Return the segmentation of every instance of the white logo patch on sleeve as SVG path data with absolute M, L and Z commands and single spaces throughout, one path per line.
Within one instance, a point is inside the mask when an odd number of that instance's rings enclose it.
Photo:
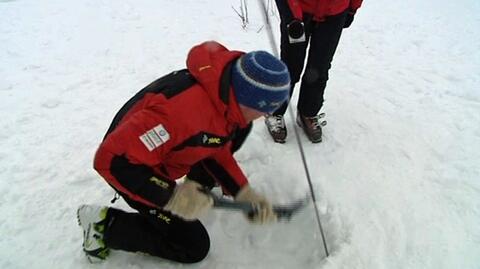
M 170 139 L 170 135 L 169 134 L 163 126 L 164 125 L 160 124 L 159 125 L 149 130 L 140 136 L 139 137 L 139 138 L 149 151 L 153 151 L 156 147 L 157 148 L 166 142 Z

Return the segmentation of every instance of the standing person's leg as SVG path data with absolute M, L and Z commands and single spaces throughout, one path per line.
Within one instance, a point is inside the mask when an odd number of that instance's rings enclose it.
M 292 96 L 295 84 L 300 80 L 304 65 L 306 56 L 306 51 L 308 44 L 309 34 L 308 29 L 305 29 L 306 40 L 304 42 L 290 43 L 288 33 L 288 24 L 294 20 L 293 16 L 288 6 L 287 1 L 283 0 L 276 0 L 278 10 L 281 18 L 280 29 L 281 36 L 280 43 L 280 56 L 282 61 L 287 65 L 291 79 L 291 87 L 290 96 Z M 274 115 L 284 115 L 288 106 L 288 100 L 279 109 L 272 114 Z M 308 28 L 308 24 L 307 22 L 306 28 Z
M 291 79 L 290 92 L 290 99 L 283 103 L 281 107 L 271 115 L 267 115 L 265 118 L 265 123 L 269 133 L 276 143 L 286 143 L 287 132 L 284 115 L 288 107 L 291 96 L 292 96 L 295 85 L 300 79 L 303 69 L 306 55 L 306 51 L 308 44 L 309 34 L 305 28 L 305 41 L 301 42 L 291 42 L 288 32 L 288 25 L 294 21 L 293 15 L 288 5 L 287 0 L 276 0 L 277 7 L 281 18 L 280 28 L 281 36 L 280 40 L 281 60 L 286 64 L 290 74 Z
M 312 28 L 309 52 L 306 69 L 302 79 L 298 104 L 298 111 L 302 116 L 315 117 L 320 110 L 324 101 L 324 93 L 329 75 L 328 74 L 337 46 L 339 42 L 343 27 L 345 23 L 347 12 L 341 14 L 329 17 L 323 22 L 316 23 Z
M 298 109 L 297 120 L 297 124 L 302 128 L 309 140 L 313 143 L 318 143 L 322 141 L 322 125 L 321 114 L 317 115 L 323 105 L 324 99 L 324 93 L 328 78 L 328 72 L 339 41 L 346 18 L 347 12 L 341 14 L 329 17 L 323 22 L 314 23 L 312 29 L 308 59 L 306 68 L 302 80 L 297 108 Z

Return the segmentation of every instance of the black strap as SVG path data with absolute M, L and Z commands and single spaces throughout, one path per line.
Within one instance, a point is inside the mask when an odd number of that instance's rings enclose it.
M 113 205 L 120 197 L 120 194 L 119 196 L 118 192 L 115 192 L 114 196 L 112 200 L 110 201 Z
M 229 136 L 220 136 L 213 134 L 205 132 L 200 132 L 190 137 L 172 149 L 174 151 L 179 151 L 187 147 L 198 147 L 215 148 L 224 146 L 227 143 L 232 140 L 236 132 L 232 132 Z
M 222 74 L 220 82 L 219 96 L 223 103 L 224 102 L 227 106 L 229 103 L 230 86 L 231 82 L 231 73 L 232 65 L 233 65 L 235 61 L 230 61 L 225 67 Z

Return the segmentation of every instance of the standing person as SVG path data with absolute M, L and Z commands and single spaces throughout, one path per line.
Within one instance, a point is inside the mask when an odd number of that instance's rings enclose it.
M 277 221 L 270 202 L 262 195 L 253 190 L 244 174 L 233 157 L 233 152 L 239 149 L 251 129 L 253 120 L 275 111 L 289 96 L 290 75 L 285 64 L 267 52 L 261 51 L 248 52 L 230 51 L 217 42 L 211 41 L 196 46 L 191 49 L 187 58 L 187 69 L 173 72 L 155 81 L 139 92 L 126 103 L 116 115 L 95 155 L 94 168 L 136 212 L 130 213 L 111 207 L 90 205 L 82 205 L 76 213 L 84 234 L 83 249 L 91 263 L 107 258 L 110 249 L 140 252 L 183 263 L 192 263 L 200 261 L 207 255 L 210 245 L 208 233 L 198 218 L 213 206 L 213 198 L 204 192 L 219 183 L 225 193 L 231 195 L 235 200 L 252 203 L 257 209 L 255 214 L 246 217 L 253 223 L 265 224 Z M 176 180 L 186 175 L 184 182 L 177 184 Z
M 281 18 L 280 28 L 281 32 L 281 59 L 287 64 L 291 77 L 291 95 L 296 83 L 300 80 L 306 57 L 307 59 L 306 66 L 302 79 L 297 107 L 297 122 L 311 142 L 317 143 L 322 141 L 321 114 L 318 114 L 324 102 L 324 93 L 328 77 L 328 72 L 343 29 L 349 27 L 353 21 L 355 14 L 363 0 L 276 0 L 277 7 Z M 265 123 L 270 134 L 276 143 L 285 143 L 287 133 L 284 116 L 288 106 L 288 100 L 274 113 L 265 117 Z M 308 59 L 307 48 L 309 44 Z

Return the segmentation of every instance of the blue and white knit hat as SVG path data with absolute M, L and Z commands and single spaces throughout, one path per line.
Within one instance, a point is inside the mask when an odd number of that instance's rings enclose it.
M 280 60 L 275 57 L 271 54 L 265 51 L 254 51 L 243 55 L 234 63 L 231 73 L 231 81 L 236 98 L 238 103 L 262 112 L 271 113 L 278 109 L 289 97 L 290 85 L 290 76 L 286 65 Z

